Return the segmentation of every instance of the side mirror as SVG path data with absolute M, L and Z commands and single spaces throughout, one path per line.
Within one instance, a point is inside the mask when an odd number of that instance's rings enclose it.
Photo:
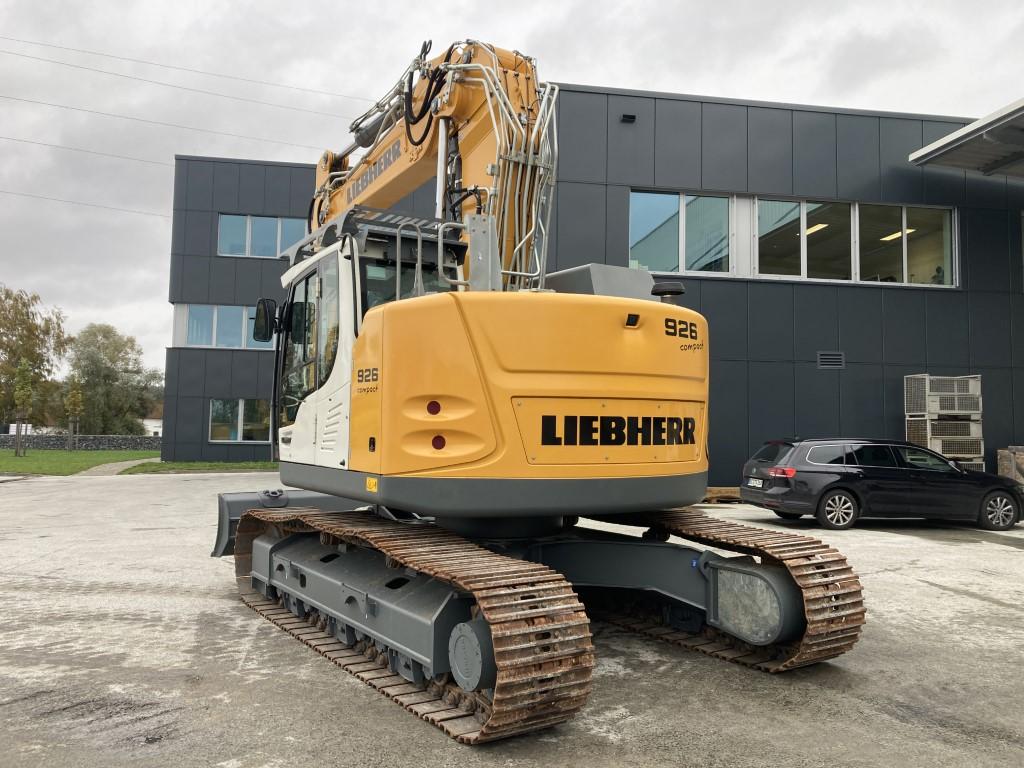
M 950 460 L 949 463 L 953 470 L 960 473 L 965 472 L 962 466 L 959 462 L 954 460 Z
M 255 341 L 262 342 L 269 342 L 272 338 L 277 325 L 276 318 L 276 303 L 273 299 L 261 298 L 257 302 L 254 322 L 253 337 Z

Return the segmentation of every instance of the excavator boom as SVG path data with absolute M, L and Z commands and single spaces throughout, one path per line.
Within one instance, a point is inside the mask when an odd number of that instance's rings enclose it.
M 356 206 L 386 210 L 430 181 L 436 179 L 435 216 L 464 231 L 460 223 L 473 214 L 493 221 L 505 283 L 524 288 L 542 281 L 549 209 L 557 159 L 554 120 L 557 85 L 539 83 L 534 61 L 525 55 L 473 41 L 452 44 L 443 55 L 427 60 L 428 43 L 391 90 L 350 127 L 356 140 L 343 152 L 325 152 L 317 166 L 316 191 L 310 213 L 312 230 Z M 358 147 L 366 147 L 366 154 L 357 160 L 352 159 Z

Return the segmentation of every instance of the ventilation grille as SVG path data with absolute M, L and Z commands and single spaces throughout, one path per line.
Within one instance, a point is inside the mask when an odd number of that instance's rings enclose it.
M 905 377 L 905 413 L 910 414 L 923 414 L 927 412 L 927 378 L 921 376 L 913 375 Z
M 982 422 L 969 417 L 948 417 L 908 416 L 905 420 L 907 441 L 939 452 L 949 456 L 973 457 L 983 455 Z
M 938 437 L 981 437 L 981 423 L 977 421 L 968 421 L 932 420 L 930 427 L 931 436 Z
M 940 376 L 931 376 L 927 374 L 914 374 L 905 377 L 905 414 L 910 415 L 929 415 L 952 414 L 980 416 L 982 410 L 981 377 L 977 375 L 956 377 Z
M 984 455 L 984 444 L 982 438 L 933 438 L 930 442 L 931 449 L 951 458 L 975 458 Z
M 929 382 L 929 387 L 930 393 L 937 394 L 977 394 L 977 389 L 973 385 L 977 377 L 952 377 L 932 376 Z
M 928 399 L 929 412 L 936 413 L 950 413 L 973 414 L 981 412 L 981 395 L 930 395 Z
M 840 351 L 817 351 L 817 369 L 845 369 L 845 353 Z
M 959 461 L 960 466 L 967 470 L 970 470 L 984 472 L 986 469 L 984 460 L 979 460 L 975 461 Z
M 906 421 L 906 440 L 922 447 L 928 447 L 929 436 L 928 419 L 908 419 Z

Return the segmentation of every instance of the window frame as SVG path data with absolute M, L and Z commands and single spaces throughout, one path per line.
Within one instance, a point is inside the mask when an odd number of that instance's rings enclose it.
M 314 345 L 312 358 L 307 358 L 308 338 L 304 341 L 299 361 L 293 360 L 291 367 L 287 368 L 289 347 L 292 342 L 290 333 L 296 293 L 300 285 L 304 286 L 305 296 L 304 303 L 308 303 L 308 284 L 311 279 L 315 294 L 314 305 L 319 312 L 320 286 L 321 276 L 320 267 L 323 260 L 321 259 L 292 281 L 286 300 L 286 311 L 283 317 L 284 329 L 281 336 L 280 353 L 276 359 L 275 365 L 278 373 L 274 381 L 281 382 L 275 385 L 276 412 L 272 412 L 271 419 L 277 428 L 290 427 L 295 423 L 295 419 L 288 419 L 283 412 L 288 407 L 284 404 L 285 390 L 291 370 L 300 370 L 312 365 L 314 374 L 314 386 L 304 391 L 301 397 L 296 397 L 295 411 L 312 394 L 319 390 L 323 384 L 319 381 L 319 366 L 318 341 Z M 314 330 L 319 333 L 319 315 L 315 316 Z M 308 316 L 304 320 L 308 332 Z
M 685 276 L 696 276 L 737 277 L 736 241 L 736 201 L 738 196 L 733 194 L 721 194 L 691 191 L 679 193 L 679 233 L 678 274 Z M 729 269 L 725 271 L 693 270 L 686 268 L 686 196 L 701 197 L 713 197 L 727 200 L 728 255 Z
M 276 334 L 269 346 L 251 346 L 255 343 L 249 336 L 249 312 L 255 310 L 254 305 L 218 305 L 194 303 L 182 304 L 185 308 L 185 332 L 183 342 L 180 347 L 191 349 L 210 349 L 230 351 L 238 351 L 273 352 L 276 344 Z M 242 308 L 242 346 L 225 346 L 216 344 L 219 318 L 220 314 L 219 309 L 221 307 L 238 307 Z M 189 316 L 192 307 L 208 307 L 212 309 L 211 334 L 211 344 L 189 344 L 187 332 Z
M 805 461 L 816 466 L 835 467 L 842 467 L 849 466 L 846 462 L 846 458 L 850 451 L 851 446 L 843 443 L 828 443 L 824 444 L 815 444 L 810 446 L 805 457 Z M 842 464 L 826 463 L 812 460 L 811 456 L 815 450 L 824 449 L 826 448 L 839 448 L 842 454 L 843 460 Z
M 891 446 L 901 469 L 916 471 L 941 472 L 952 472 L 951 460 L 936 452 L 916 445 L 894 445 Z M 914 464 L 906 459 L 902 451 L 918 451 L 939 461 L 942 467 L 926 467 Z
M 901 461 L 895 450 L 895 445 L 891 443 L 850 443 L 848 447 L 857 463 L 852 465 L 848 464 L 845 466 L 852 466 L 864 468 L 885 469 L 903 469 Z M 888 449 L 890 456 L 894 462 L 890 465 L 863 464 L 857 459 L 856 452 L 858 449 L 866 447 L 882 447 Z
M 738 276 L 737 265 L 737 201 L 740 195 L 722 192 L 690 190 L 662 190 L 644 187 L 638 188 L 629 187 L 630 199 L 633 193 L 672 196 L 677 196 L 678 240 L 676 270 L 668 272 L 657 270 L 651 270 L 644 266 L 636 267 L 658 275 L 673 275 L 728 278 Z M 686 199 L 688 197 L 707 197 L 727 200 L 728 232 L 728 252 L 729 270 L 723 271 L 686 269 Z M 627 249 L 626 256 L 628 265 L 630 258 L 629 236 L 627 220 Z
M 783 195 L 736 194 L 688 189 L 683 191 L 659 189 L 642 186 L 629 188 L 629 193 L 675 195 L 679 197 L 678 252 L 675 271 L 648 270 L 652 275 L 663 276 L 759 280 L 835 285 L 850 285 L 921 289 L 961 290 L 960 209 L 955 206 L 922 204 L 896 204 L 846 200 L 819 196 L 814 198 Z M 685 269 L 686 196 L 727 198 L 729 202 L 729 271 L 717 272 Z M 808 277 L 807 220 L 807 203 L 842 203 L 850 206 L 850 279 L 820 278 Z M 908 281 L 908 239 L 906 227 L 909 208 L 948 211 L 951 226 L 950 283 L 943 285 Z M 862 204 L 900 208 L 902 238 L 903 282 L 885 282 L 862 279 L 861 268 L 860 208 Z M 762 199 L 800 204 L 800 275 L 777 275 L 759 272 L 758 202 Z M 627 232 L 626 264 L 631 259 Z
M 303 218 L 290 216 L 271 216 L 237 213 L 222 212 L 218 211 L 217 215 L 218 229 L 217 235 L 216 256 L 228 258 L 247 258 L 264 260 L 280 258 L 282 249 L 283 221 L 288 220 L 293 220 L 305 222 Z M 219 248 L 220 244 L 219 232 L 220 226 L 220 220 L 221 216 L 239 216 L 245 218 L 245 254 L 238 254 L 222 253 Z M 276 220 L 276 243 L 277 253 L 273 256 L 260 256 L 252 254 L 252 222 L 254 218 L 272 218 Z
M 229 445 L 241 444 L 264 445 L 270 444 L 273 432 L 273 419 L 272 406 L 266 401 L 271 409 L 268 427 L 268 438 L 264 440 L 245 440 L 241 438 L 243 434 L 244 412 L 246 400 L 263 400 L 263 398 L 226 398 L 210 397 L 208 401 L 208 425 L 207 442 L 212 444 Z M 238 407 L 236 419 L 236 427 L 239 438 L 235 440 L 217 440 L 212 437 L 213 422 L 212 421 L 213 411 L 212 402 L 215 400 L 225 401 L 229 402 L 233 400 L 237 402 Z
M 806 200 L 800 198 L 788 196 L 765 196 L 753 195 L 752 221 L 751 276 L 755 279 L 764 279 L 788 281 L 806 281 L 810 279 L 806 277 L 807 258 L 806 239 Z M 760 216 L 759 203 L 763 200 L 767 202 L 778 202 L 795 203 L 799 206 L 798 217 L 799 221 L 800 255 L 800 273 L 796 275 L 782 275 L 770 273 L 761 273 L 760 268 L 760 239 L 759 220 Z M 822 280 L 826 282 L 845 283 L 849 281 L 837 280 Z
M 885 282 L 861 279 L 860 201 L 848 201 L 823 198 L 801 198 L 783 195 L 753 195 L 752 254 L 751 277 L 756 279 L 818 283 L 837 285 L 851 285 L 939 289 L 960 289 L 959 216 L 959 208 L 950 206 L 919 204 L 910 205 L 867 202 L 862 204 L 898 208 L 901 212 L 901 229 L 903 282 Z M 851 276 L 850 280 L 807 277 L 807 204 L 820 202 L 846 203 L 850 205 L 851 223 Z M 907 211 L 911 208 L 947 211 L 950 215 L 951 237 L 951 281 L 948 285 L 908 282 L 908 258 Z M 799 275 L 777 275 L 760 272 L 759 265 L 758 202 L 762 200 L 800 203 L 801 270 Z

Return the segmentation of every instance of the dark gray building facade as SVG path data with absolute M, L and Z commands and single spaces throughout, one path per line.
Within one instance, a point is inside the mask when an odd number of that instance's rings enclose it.
M 304 231 L 315 166 L 178 156 L 175 165 L 169 298 L 175 312 L 171 346 L 167 348 L 162 459 L 168 461 L 245 461 L 270 459 L 269 412 L 273 378 L 273 351 L 252 339 L 252 313 L 258 297 L 283 298 L 280 277 L 286 265 L 276 258 L 279 248 L 295 241 Z
M 902 380 L 907 373 L 982 374 L 987 464 L 993 470 L 995 448 L 1024 442 L 1024 263 L 1021 228 L 1024 184 L 957 171 L 914 168 L 907 154 L 966 124 L 965 119 L 783 105 L 565 85 L 558 107 L 559 163 L 549 270 L 597 262 L 681 275 L 687 291 L 682 302 L 708 317 L 711 361 L 710 432 L 711 484 L 735 486 L 742 461 L 765 439 L 790 435 L 903 437 Z M 218 223 L 224 213 L 287 217 L 304 216 L 312 186 L 312 168 L 179 157 L 176 173 L 171 303 L 251 305 L 259 294 L 280 297 L 275 260 L 218 256 Z M 182 459 L 266 456 L 267 445 L 211 440 L 211 434 L 232 437 L 222 402 L 211 417 L 211 399 L 270 397 L 271 354 L 247 349 L 193 349 L 177 323 L 175 343 L 168 351 L 164 457 Z M 425 188 L 396 207 L 416 215 L 432 215 L 433 190 Z M 247 432 L 244 403 L 239 406 L 237 435 Z M 206 332 L 197 320 L 193 340 Z

